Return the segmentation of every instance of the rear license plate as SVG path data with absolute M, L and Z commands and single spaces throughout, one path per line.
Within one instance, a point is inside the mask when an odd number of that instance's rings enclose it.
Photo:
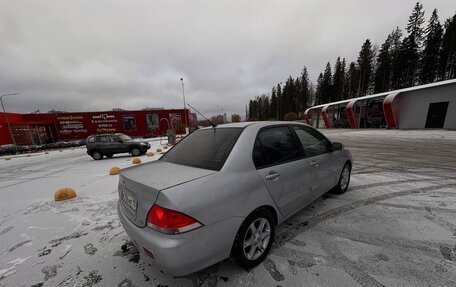
M 122 189 L 122 191 L 121 196 L 123 201 L 129 208 L 135 212 L 136 212 L 137 206 L 137 201 L 134 195 L 124 189 Z

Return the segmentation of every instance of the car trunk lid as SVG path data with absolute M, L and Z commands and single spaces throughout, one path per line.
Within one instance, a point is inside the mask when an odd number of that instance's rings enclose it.
M 156 161 L 141 165 L 122 170 L 119 179 L 118 191 L 119 195 L 125 215 L 137 226 L 142 227 L 146 226 L 146 220 L 148 212 L 158 197 L 160 191 L 183 183 L 215 173 L 216 171 L 197 168 L 160 161 Z

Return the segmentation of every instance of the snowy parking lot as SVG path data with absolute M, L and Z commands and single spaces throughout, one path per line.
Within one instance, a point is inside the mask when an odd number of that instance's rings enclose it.
M 124 168 L 132 165 L 130 155 L 119 155 L 96 162 L 87 155 L 84 148 L 14 156 L 10 160 L 0 159 L 0 286 L 424 286 L 456 286 L 456 131 L 345 130 L 322 131 L 332 140 L 343 142 L 352 153 L 354 160 L 351 182 L 348 191 L 342 195 L 326 194 L 278 227 L 275 242 L 268 258 L 256 268 L 247 272 L 228 260 L 182 278 L 174 278 L 162 273 L 142 259 L 124 232 L 117 215 L 117 176 L 109 176 L 109 168 L 116 166 Z M 79 196 L 68 201 L 54 202 L 54 191 L 63 187 L 72 187 Z M 140 156 L 143 163 L 158 159 L 159 153 L 152 157 Z M 157 141 L 151 141 L 151 152 L 164 145 Z

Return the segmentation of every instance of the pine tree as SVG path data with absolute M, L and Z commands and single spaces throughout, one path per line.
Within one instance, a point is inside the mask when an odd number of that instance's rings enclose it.
M 324 74 L 320 73 L 318 78 L 317 81 L 316 90 L 315 92 L 314 105 L 319 105 L 323 103 L 321 93 L 322 95 L 322 87 L 323 79 L 323 75 Z
M 345 99 L 352 98 L 356 97 L 357 95 L 359 78 L 360 76 L 359 70 L 355 62 L 351 62 L 349 66 L 348 70 L 346 74 L 346 80 L 347 84 L 346 93 Z
M 422 27 L 423 24 L 425 20 L 424 19 L 424 14 L 423 5 L 418 2 L 417 1 L 411 15 L 409 17 L 409 21 L 407 25 L 406 29 L 409 34 L 410 37 L 414 39 L 414 41 L 417 45 L 419 47 L 423 39 L 424 31 Z
M 310 82 L 309 89 L 308 97 L 307 102 L 308 107 L 316 105 L 316 95 L 315 88 L 313 82 Z
M 299 99 L 299 107 L 302 112 L 303 112 L 308 108 L 309 88 L 309 78 L 307 69 L 304 65 L 300 78 L 300 82 L 301 84 L 299 94 L 300 94 Z
M 374 93 L 378 93 L 390 90 L 389 89 L 389 81 L 392 68 L 392 33 L 388 35 L 388 36 L 384 43 L 381 46 L 377 60 L 377 65 L 374 76 Z
M 271 93 L 271 102 L 269 114 L 269 118 L 273 118 L 278 119 L 277 117 L 278 105 L 277 100 L 276 89 L 277 88 L 273 87 Z
M 290 75 L 286 82 L 282 92 L 282 100 L 283 114 L 285 114 L 289 112 L 295 112 L 296 110 L 296 88 L 294 80 Z
M 371 41 L 368 38 L 363 44 L 359 53 L 358 61 L 357 61 L 359 69 L 360 75 L 358 85 L 358 96 L 362 96 L 366 95 L 369 86 L 372 79 L 373 71 L 373 53 Z
M 409 18 L 409 22 L 406 28 L 408 35 L 402 42 L 397 61 L 396 66 L 400 69 L 400 73 L 398 74 L 396 79 L 398 86 L 397 88 L 403 88 L 415 85 L 417 78 L 418 64 L 424 31 L 422 27 L 421 27 L 424 22 L 424 12 L 422 4 L 417 2 Z
M 300 77 L 297 77 L 294 81 L 295 92 L 294 97 L 294 101 L 295 109 L 293 110 L 299 118 L 299 115 L 301 111 L 300 102 L 301 104 L 301 92 L 302 86 Z
M 343 89 L 344 91 L 345 73 L 345 59 L 341 61 L 339 56 L 336 61 L 336 63 L 334 67 L 333 82 L 333 99 L 334 101 L 338 101 L 342 99 Z
M 388 87 L 388 90 L 397 89 L 400 85 L 400 76 L 404 68 L 402 65 L 401 53 L 402 41 L 402 33 L 401 28 L 397 27 L 392 33 L 391 40 L 391 58 L 392 60 L 391 69 Z
M 438 75 L 440 49 L 442 44 L 443 28 L 439 21 L 437 13 L 437 9 L 434 9 L 428 25 L 425 31 L 426 33 L 426 37 L 424 41 L 424 50 L 423 50 L 420 62 L 419 77 L 420 84 L 431 83 L 435 81 Z
M 278 106 L 277 110 L 278 112 L 277 116 L 277 120 L 279 120 L 281 119 L 283 114 L 282 110 L 282 89 L 281 84 L 277 84 L 276 93 L 277 91 L 277 100 Z
M 442 47 L 440 55 L 439 72 L 439 78 L 442 80 L 456 78 L 456 13 L 453 17 L 448 19 L 445 23 L 445 32 L 442 41 Z
M 249 119 L 253 119 L 254 117 L 254 104 L 253 102 L 255 101 L 250 100 L 249 102 L 248 117 Z
M 259 104 L 259 120 L 268 120 L 269 110 L 269 98 L 267 95 L 263 94 L 259 98 L 258 100 Z
M 333 94 L 332 75 L 331 66 L 329 62 L 328 62 L 324 71 L 321 86 L 321 93 L 320 98 L 322 102 L 320 103 L 328 103 L 332 101 L 333 99 Z

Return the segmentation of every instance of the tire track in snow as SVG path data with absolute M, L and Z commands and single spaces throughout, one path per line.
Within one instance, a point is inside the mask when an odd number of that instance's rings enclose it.
M 406 196 L 406 195 L 422 193 L 438 190 L 443 188 L 456 186 L 456 182 L 447 184 L 433 186 L 406 190 L 402 191 L 394 192 L 372 197 L 366 199 L 355 201 L 313 216 L 302 222 L 290 225 L 288 229 L 276 235 L 272 250 L 279 248 L 300 234 L 318 224 L 360 207 L 377 203 L 378 202 L 397 197 Z

